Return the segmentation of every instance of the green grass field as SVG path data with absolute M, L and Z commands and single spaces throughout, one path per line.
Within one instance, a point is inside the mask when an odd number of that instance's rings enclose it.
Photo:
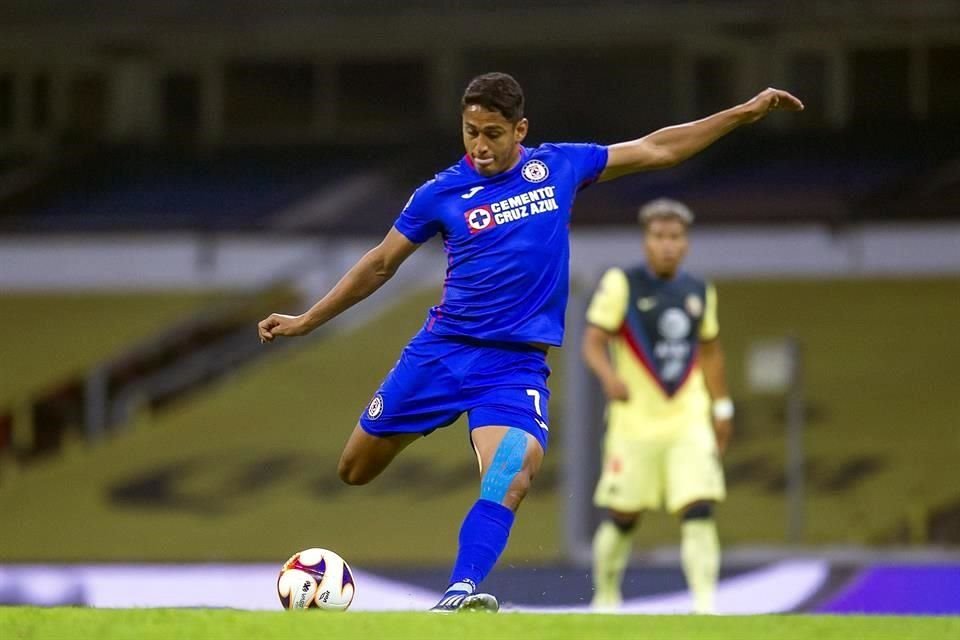
M 634 638 L 647 640 L 693 638 L 700 640 L 804 639 L 831 640 L 864 638 L 900 640 L 954 638 L 960 636 L 960 618 L 789 616 L 713 617 L 608 615 L 476 614 L 441 616 L 424 613 L 394 613 L 256 612 L 194 609 L 104 610 L 74 608 L 47 609 L 16 607 L 0 609 L 0 626 L 6 639 L 25 640 L 36 638 L 94 638 L 101 640 L 136 638 L 140 640 L 179 638 L 277 639 L 318 637 L 336 639 L 385 638 L 412 639 L 435 638 L 499 638 L 520 640 Z

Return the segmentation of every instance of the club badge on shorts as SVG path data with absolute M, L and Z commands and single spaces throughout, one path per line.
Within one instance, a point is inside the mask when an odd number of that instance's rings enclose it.
M 380 394 L 376 394 L 369 404 L 367 411 L 368 418 L 375 421 L 382 414 L 384 405 L 382 397 Z

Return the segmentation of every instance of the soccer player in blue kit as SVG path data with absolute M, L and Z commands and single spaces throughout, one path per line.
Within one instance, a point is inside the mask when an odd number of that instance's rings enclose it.
M 459 548 L 448 588 L 432 611 L 498 610 L 496 597 L 476 591 L 505 548 L 518 509 L 542 463 L 549 436 L 547 349 L 562 344 L 568 290 L 569 228 L 574 197 L 585 186 L 638 172 L 671 167 L 689 158 L 739 126 L 754 122 L 775 110 L 801 111 L 803 104 L 788 92 L 769 88 L 744 103 L 691 123 L 664 128 L 638 139 L 607 146 L 592 144 L 544 144 L 535 148 L 521 146 L 528 132 L 522 88 L 511 75 L 493 72 L 472 79 L 461 100 L 464 158 L 422 185 L 413 194 L 383 241 L 360 259 L 322 299 L 301 315 L 272 314 L 257 325 L 261 341 L 307 334 L 379 289 L 420 245 L 440 233 L 448 261 L 442 300 L 429 311 L 424 328 L 412 339 L 367 406 L 345 446 L 337 470 L 346 484 L 361 485 L 370 482 L 409 444 L 467 413 L 471 439 L 480 467 L 480 496 L 464 518 L 459 537 Z

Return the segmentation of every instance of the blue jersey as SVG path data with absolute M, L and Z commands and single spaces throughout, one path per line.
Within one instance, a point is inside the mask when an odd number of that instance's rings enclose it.
M 459 336 L 486 341 L 540 343 L 558 346 L 562 343 L 569 282 L 569 225 L 575 193 L 597 179 L 607 164 L 607 147 L 591 144 L 545 144 L 535 149 L 521 147 L 521 160 L 510 170 L 487 178 L 476 171 L 468 155 L 416 190 L 396 221 L 395 228 L 414 243 L 423 243 L 439 232 L 443 239 L 448 262 L 442 301 L 430 310 L 425 328 L 436 335 Z

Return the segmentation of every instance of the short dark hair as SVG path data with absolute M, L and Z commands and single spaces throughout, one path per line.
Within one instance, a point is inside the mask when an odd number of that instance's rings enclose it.
M 520 84 L 509 74 L 498 72 L 491 72 L 473 78 L 468 85 L 461 100 L 461 111 L 465 110 L 468 105 L 478 105 L 490 111 L 496 111 L 503 115 L 508 121 L 515 123 L 524 118 L 524 95 Z
M 693 224 L 694 219 L 694 215 L 688 206 L 676 200 L 665 198 L 660 198 L 652 201 L 641 207 L 638 213 L 638 220 L 643 227 L 644 231 L 648 229 L 651 223 L 656 220 L 667 219 L 672 219 L 680 221 L 686 229 Z

